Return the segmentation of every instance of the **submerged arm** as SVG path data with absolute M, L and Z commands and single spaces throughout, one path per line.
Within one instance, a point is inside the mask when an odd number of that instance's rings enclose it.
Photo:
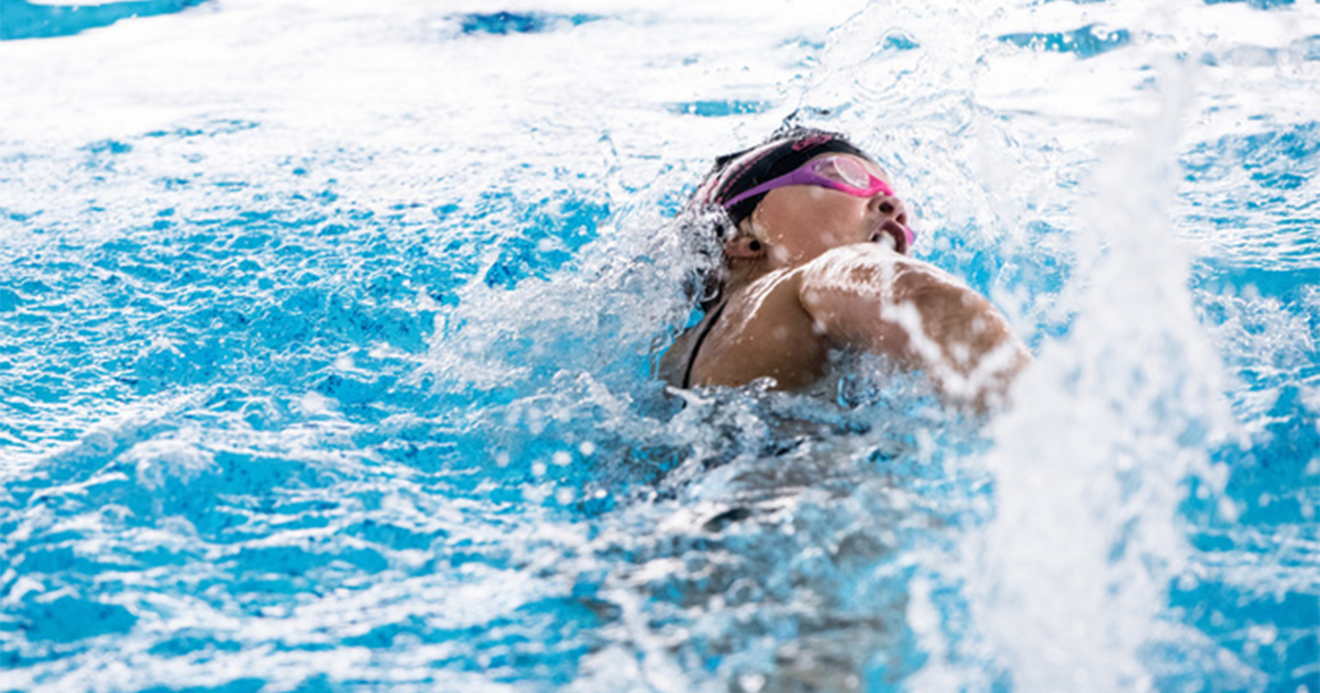
M 818 332 L 839 346 L 859 348 L 888 357 L 907 370 L 924 370 L 946 400 L 984 410 L 1001 398 L 1014 377 L 1032 359 L 1003 316 L 985 298 L 935 266 L 875 246 L 855 245 L 834 249 L 803 267 L 798 297 Z

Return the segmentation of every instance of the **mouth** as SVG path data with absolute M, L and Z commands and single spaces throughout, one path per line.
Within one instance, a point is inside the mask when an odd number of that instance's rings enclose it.
M 886 220 L 879 226 L 879 231 L 887 235 L 893 242 L 893 247 L 895 251 L 901 254 L 906 254 L 908 249 L 908 232 L 903 226 L 892 220 Z

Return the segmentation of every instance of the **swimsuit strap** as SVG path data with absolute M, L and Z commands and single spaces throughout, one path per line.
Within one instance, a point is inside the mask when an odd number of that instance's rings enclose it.
M 718 321 L 728 303 L 726 298 L 715 310 L 698 336 L 689 354 L 689 358 L 682 382 L 682 388 L 686 389 L 690 387 L 690 382 L 691 372 L 700 349 L 705 339 L 713 327 Z

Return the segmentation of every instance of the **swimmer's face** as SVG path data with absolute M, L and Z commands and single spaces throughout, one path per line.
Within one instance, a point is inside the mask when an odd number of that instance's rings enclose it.
M 762 242 L 770 268 L 794 266 L 812 260 L 832 248 L 859 243 L 880 243 L 899 252 L 907 252 L 905 230 L 909 215 L 905 203 L 898 197 L 880 192 L 868 197 L 860 197 L 841 191 L 813 185 L 790 185 L 770 190 L 750 216 L 753 234 Z M 875 175 L 893 187 L 888 174 L 876 164 L 860 157 L 845 155 L 863 163 Z M 815 159 L 839 154 L 825 154 Z

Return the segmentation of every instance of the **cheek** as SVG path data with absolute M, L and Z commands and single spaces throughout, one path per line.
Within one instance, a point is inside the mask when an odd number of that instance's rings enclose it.
M 815 186 L 795 186 L 772 191 L 758 209 L 762 220 L 781 244 L 791 246 L 801 252 L 814 253 L 837 245 L 856 242 L 866 219 L 866 199 Z
M 867 217 L 865 199 L 846 195 L 846 199 L 839 199 L 828 205 L 821 205 L 818 209 L 818 222 L 840 240 L 847 240 L 853 237 L 859 225 L 865 222 Z
M 865 200 L 845 193 L 814 186 L 804 186 L 805 195 L 795 210 L 795 214 L 801 222 L 809 223 L 822 230 L 843 230 L 865 217 Z

